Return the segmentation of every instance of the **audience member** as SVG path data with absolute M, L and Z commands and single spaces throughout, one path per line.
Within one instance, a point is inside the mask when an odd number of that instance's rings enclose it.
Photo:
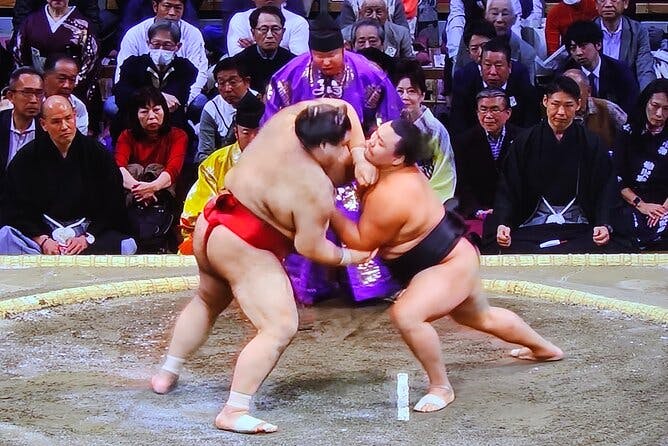
M 511 59 L 521 63 L 528 69 L 531 84 L 535 83 L 535 66 L 536 52 L 528 43 L 521 39 L 519 35 L 513 32 L 511 28 L 516 23 L 517 17 L 517 11 L 511 0 L 489 0 L 486 5 L 485 19 L 492 24 L 495 28 L 497 36 L 506 40 L 510 46 L 511 52 Z
M 378 118 L 384 121 L 399 117 L 402 107 L 402 103 L 391 82 L 383 72 L 360 55 L 344 50 L 343 37 L 336 24 L 328 14 L 321 14 L 313 22 L 309 40 L 310 52 L 295 58 L 273 76 L 266 95 L 265 121 L 283 107 L 305 100 L 324 97 L 342 99 L 350 103 L 362 121 L 365 133 L 370 134 L 377 125 Z
M 616 183 L 611 161 L 599 138 L 582 126 L 572 123 L 580 104 L 580 93 L 577 84 L 570 78 L 559 76 L 547 88 L 542 102 L 546 109 L 547 120 L 518 135 L 510 147 L 503 165 L 492 214 L 485 219 L 485 234 L 495 233 L 497 247 L 491 247 L 486 251 L 506 253 L 574 253 L 603 252 L 614 249 L 610 244 L 611 232 L 611 211 L 616 201 Z
M 67 54 L 76 60 L 80 68 L 77 82 L 82 85 L 92 85 L 95 81 L 98 58 L 98 44 L 91 28 L 91 24 L 85 16 L 74 6 L 69 6 L 69 0 L 48 0 L 44 8 L 36 11 L 27 16 L 20 27 L 16 36 L 16 45 L 14 49 L 15 60 L 18 65 L 33 66 L 38 72 L 43 73 L 45 60 L 50 55 L 58 53 Z
M 86 136 L 88 134 L 89 124 L 89 115 L 85 103 L 72 93 L 76 85 L 79 72 L 79 68 L 75 59 L 64 54 L 52 54 L 46 60 L 44 66 L 44 89 L 45 97 L 49 97 L 55 95 L 60 95 L 69 99 L 75 111 L 76 115 L 77 129 Z
M 235 58 L 224 58 L 214 66 L 213 74 L 219 94 L 207 102 L 202 113 L 199 129 L 199 140 L 195 160 L 198 164 L 219 148 L 232 144 L 235 140 L 235 136 L 233 123 L 236 112 L 236 108 L 243 98 L 254 93 L 249 91 L 250 79 L 248 68 Z
M 179 55 L 182 45 L 180 28 L 176 22 L 164 19 L 158 19 L 149 26 L 147 34 L 148 48 L 143 55 L 131 55 L 124 61 L 120 71 L 120 77 L 113 90 L 121 118 L 116 121 L 118 125 L 124 126 L 129 118 L 133 121 L 134 117 L 128 114 L 129 102 L 135 92 L 143 87 L 152 86 L 158 88 L 166 100 L 171 117 L 171 122 L 185 130 L 190 127 L 187 123 L 185 109 L 191 88 L 198 75 L 198 71 L 188 58 Z
M 364 18 L 372 18 L 360 15 L 361 5 L 364 0 L 344 0 L 341 11 L 338 18 L 338 23 L 341 29 L 353 24 L 357 21 Z M 409 25 L 407 19 L 403 3 L 401 0 L 386 0 L 388 18 L 391 22 L 409 29 Z
M 476 95 L 476 106 L 478 125 L 454 137 L 453 142 L 458 180 L 455 194 L 459 200 L 458 211 L 466 220 L 470 231 L 482 237 L 482 225 L 486 217 L 492 214 L 500 170 L 510 145 L 522 129 L 508 122 L 512 114 L 508 96 L 503 90 L 495 88 L 485 88 Z
M 92 33 L 97 36 L 101 26 L 100 15 L 100 9 L 97 0 L 69 0 L 68 4 L 76 9 L 83 14 L 90 24 L 90 28 Z M 20 29 L 25 19 L 31 14 L 44 7 L 44 0 L 15 0 L 13 9 L 12 28 L 16 31 Z
M 134 93 L 129 104 L 129 128 L 125 129 L 119 136 L 115 152 L 115 159 L 121 173 L 127 197 L 126 202 L 152 203 L 158 200 L 158 192 L 165 190 L 173 197 L 175 196 L 175 186 L 184 163 L 188 142 L 187 134 L 183 130 L 171 126 L 167 102 L 159 90 L 153 87 L 144 87 Z
M 43 132 L 36 119 L 40 112 L 40 107 L 44 94 L 44 88 L 41 76 L 32 67 L 20 67 L 11 74 L 8 87 L 7 97 L 14 107 L 0 112 L 0 192 L 2 192 L 5 174 L 7 167 L 19 150 Z
M 180 44 L 176 51 L 176 56 L 186 59 L 198 70 L 196 78 L 189 87 L 189 95 L 181 104 L 184 108 L 188 106 L 188 118 L 194 122 L 198 122 L 203 107 L 207 100 L 202 90 L 206 84 L 208 76 L 208 63 L 202 35 L 199 29 L 186 21 L 182 19 L 186 0 L 152 0 L 155 16 L 147 19 L 129 29 L 122 39 L 117 57 L 117 67 L 115 75 L 115 83 L 120 81 L 122 67 L 127 59 L 132 56 L 142 56 L 150 53 L 152 49 L 147 37 L 150 27 L 157 21 L 161 19 L 175 22 L 179 29 L 180 37 Z M 107 112 L 113 111 L 114 107 L 106 103 Z M 171 51 L 166 48 L 162 48 L 162 52 Z M 169 104 L 169 98 L 168 103 L 171 109 L 173 104 Z
M 42 105 L 41 125 L 48 135 L 35 139 L 18 152 L 10 164 L 7 172 L 5 198 L 6 222 L 13 228 L 4 228 L 2 235 L 5 254 L 26 252 L 53 255 L 102 254 L 133 254 L 137 249 L 133 239 L 124 234 L 126 227 L 126 216 L 123 201 L 121 175 L 110 154 L 92 138 L 83 135 L 76 130 L 76 116 L 69 99 L 56 95 L 46 99 Z
M 384 0 L 362 0 L 360 7 L 360 11 L 359 15 L 362 19 L 342 29 L 342 33 L 345 40 L 352 42 L 357 40 L 357 34 L 372 33 L 369 35 L 380 34 L 379 30 L 373 26 L 373 21 L 377 21 L 382 27 L 383 51 L 391 57 L 404 58 L 409 58 L 415 56 L 412 44 L 412 38 L 409 31 L 406 27 L 393 23 L 388 20 L 388 12 L 387 5 Z M 362 31 L 359 27 L 363 27 Z
M 139 23 L 147 19 L 152 18 L 156 15 L 155 5 L 153 1 L 141 0 L 126 0 L 121 12 L 121 19 L 119 29 L 121 36 L 124 36 L 127 31 Z M 177 18 L 173 18 L 173 20 L 183 20 L 189 24 L 198 28 L 200 27 L 198 14 L 198 10 L 202 0 L 184 0 L 183 5 L 183 9 L 181 17 Z
M 342 32 L 344 39 L 350 42 L 350 46 L 353 51 L 358 52 L 363 49 L 368 48 L 375 48 L 381 51 L 385 52 L 385 32 L 383 27 L 377 20 L 371 19 L 362 19 L 343 29 Z M 350 34 L 348 37 L 347 32 Z
M 563 44 L 562 39 L 570 25 L 576 21 L 592 21 L 598 14 L 596 6 L 598 0 L 562 0 L 562 2 L 555 4 L 548 12 L 546 21 L 545 32 L 547 51 L 548 56 L 558 50 Z
M 402 116 L 415 124 L 419 130 L 429 137 L 429 146 L 432 154 L 431 158 L 418 163 L 421 170 L 429 180 L 430 187 L 435 191 L 442 203 L 453 197 L 457 180 L 454 156 L 449 134 L 441 122 L 435 118 L 430 109 L 422 104 L 427 90 L 424 72 L 418 61 L 412 60 L 407 60 L 399 63 L 396 69 L 395 82 L 397 92 L 401 98 L 404 106 Z
M 565 66 L 564 70 L 572 68 L 582 69 L 590 83 L 592 96 L 609 100 L 619 105 L 629 114 L 638 96 L 638 85 L 630 69 L 625 65 L 608 56 L 600 54 L 602 38 L 602 32 L 600 26 L 592 22 L 580 22 L 573 23 L 566 33 L 564 41 L 570 57 Z
M 641 93 L 635 113 L 631 119 L 631 131 L 622 135 L 621 140 L 615 149 L 615 163 L 621 183 L 621 195 L 627 204 L 621 210 L 618 224 L 619 232 L 628 236 L 634 243 L 635 247 L 646 250 L 668 250 L 668 127 L 666 123 L 668 116 L 668 79 L 659 79 L 651 82 Z
M 251 94 L 246 94 L 238 105 L 233 127 L 236 138 L 236 142 L 215 151 L 199 165 L 198 179 L 187 194 L 180 220 L 181 235 L 183 236 L 183 241 L 179 247 L 179 254 L 192 254 L 192 236 L 197 218 L 208 201 L 222 191 L 226 174 L 237 162 L 242 152 L 254 138 L 259 130 L 259 123 L 264 111 L 264 105 L 258 98 Z
M 629 66 L 642 91 L 650 82 L 656 78 L 654 70 L 654 63 L 650 48 L 648 31 L 641 23 L 624 15 L 624 11 L 628 8 L 629 0 L 596 0 L 598 15 L 595 22 L 600 25 L 603 34 L 602 45 L 602 53 Z
M 284 29 L 281 42 L 281 46 L 297 56 L 308 51 L 308 23 L 303 17 L 287 10 L 279 0 L 254 0 L 256 7 L 269 6 L 279 7 L 285 19 L 284 24 Z M 254 9 L 236 13 L 230 20 L 227 36 L 227 49 L 230 56 L 235 55 L 254 43 L 254 39 L 249 19 Z
M 453 132 L 461 132 L 477 125 L 478 121 L 476 115 L 476 94 L 485 88 L 493 88 L 502 89 L 509 95 L 509 101 L 512 112 L 510 119 L 512 123 L 521 127 L 529 127 L 538 122 L 540 118 L 539 101 L 536 89 L 530 84 L 526 70 L 522 69 L 514 76 L 513 68 L 522 65 L 518 63 L 512 64 L 510 58 L 510 48 L 504 39 L 496 38 L 483 44 L 480 69 L 477 65 L 467 66 L 455 73 L 453 85 L 452 104 L 452 110 L 450 118 L 450 127 Z
M 588 79 L 581 70 L 575 69 L 565 71 L 564 75 L 572 79 L 578 84 L 581 96 L 581 107 L 576 113 L 575 120 L 582 122 L 587 129 L 599 136 L 608 150 L 614 150 L 614 144 L 619 132 L 622 131 L 627 120 L 627 114 L 616 104 L 605 99 L 595 98 L 591 96 L 591 88 Z
M 280 46 L 285 28 L 285 19 L 280 9 L 274 6 L 260 6 L 250 14 L 249 20 L 254 40 L 256 43 L 246 48 L 235 56 L 244 66 L 253 68 L 253 75 L 250 80 L 250 87 L 263 95 L 272 75 L 296 56 L 292 53 Z

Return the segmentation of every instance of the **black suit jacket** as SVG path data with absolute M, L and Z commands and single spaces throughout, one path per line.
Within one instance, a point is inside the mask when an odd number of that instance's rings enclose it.
M 499 173 L 504 159 L 508 153 L 508 148 L 518 134 L 524 130 L 507 122 L 505 136 L 498 159 L 494 160 L 484 129 L 478 125 L 461 134 L 453 136 L 453 146 L 455 157 L 457 176 L 457 183 L 455 195 L 459 198 L 460 203 L 458 210 L 465 218 L 473 218 L 476 210 L 493 208 Z
M 639 95 L 639 87 L 636 79 L 629 67 L 622 63 L 605 55 L 601 54 L 601 63 L 598 93 L 597 97 L 609 100 L 619 105 L 625 111 L 629 114 L 634 112 L 637 99 Z M 582 68 L 570 57 L 562 72 L 573 68 L 578 69 Z
M 3 188 L 6 172 L 9 153 L 10 137 L 10 128 L 12 116 L 12 109 L 8 109 L 6 110 L 0 111 L 0 192 L 5 189 Z M 37 137 L 40 135 L 45 134 L 39 122 L 38 118 L 36 118 L 35 129 L 35 136 Z
M 478 125 L 478 121 L 476 113 L 476 95 L 484 88 L 480 71 L 476 62 L 472 62 L 455 72 L 453 79 L 453 89 L 450 120 L 450 129 L 452 133 L 462 132 Z M 524 128 L 532 126 L 540 121 L 540 111 L 538 94 L 536 89 L 529 81 L 529 72 L 521 63 L 513 61 L 509 78 L 507 83 L 506 92 L 510 97 L 511 101 L 512 114 L 509 122 Z

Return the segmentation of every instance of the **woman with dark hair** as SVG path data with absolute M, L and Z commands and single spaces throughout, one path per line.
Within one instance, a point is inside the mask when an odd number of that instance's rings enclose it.
M 458 323 L 496 336 L 508 342 L 523 346 L 510 352 L 511 356 L 527 360 L 553 361 L 563 358 L 563 351 L 544 339 L 516 314 L 508 310 L 490 306 L 481 289 L 479 252 L 463 235 L 467 231 L 464 222 L 455 214 L 446 210 L 415 164 L 429 151 L 426 143 L 416 126 L 404 120 L 395 120 L 380 126 L 367 143 L 365 158 L 378 169 L 379 182 L 369 187 L 362 198 L 362 211 L 358 225 L 340 213 L 333 214 L 331 221 L 333 227 L 346 245 L 355 249 L 377 250 L 395 279 L 405 288 L 390 309 L 390 319 L 428 375 L 429 385 L 427 394 L 419 400 L 413 410 L 421 412 L 433 412 L 444 408 L 456 398 L 442 357 L 440 340 L 432 322 L 449 315 Z
M 617 224 L 619 231 L 632 239 L 637 248 L 667 250 L 668 245 L 668 130 L 666 123 L 668 116 L 668 79 L 658 79 L 651 82 L 640 95 L 636 110 L 631 119 L 631 131 L 622 135 L 616 147 L 614 157 L 616 170 L 621 181 L 621 195 L 628 204 L 620 211 L 620 220 Z
M 427 91 L 424 71 L 416 60 L 405 60 L 397 63 L 395 70 L 394 82 L 398 93 L 404 105 L 402 116 L 412 122 L 424 133 L 429 136 L 429 145 L 432 155 L 418 165 L 427 177 L 431 186 L 443 202 L 453 197 L 456 185 L 456 170 L 454 156 L 449 134 L 443 125 L 423 103 Z
M 188 138 L 184 131 L 170 125 L 170 117 L 166 100 L 159 90 L 153 87 L 141 88 L 133 95 L 129 112 L 130 128 L 123 131 L 120 135 L 116 146 L 115 159 L 123 177 L 123 185 L 128 192 L 129 202 L 151 203 L 157 200 L 156 193 L 166 189 L 173 197 L 175 193 L 175 186 L 182 169 L 186 153 Z

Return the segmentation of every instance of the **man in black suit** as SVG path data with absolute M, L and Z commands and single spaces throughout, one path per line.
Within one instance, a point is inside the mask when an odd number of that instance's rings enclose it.
M 0 192 L 2 192 L 4 179 L 7 167 L 12 159 L 24 145 L 33 140 L 37 134 L 43 133 L 42 129 L 35 118 L 39 115 L 41 103 L 44 96 L 43 79 L 33 68 L 23 67 L 14 71 L 10 77 L 7 96 L 14 107 L 0 112 Z
M 530 84 L 528 72 L 520 63 L 511 63 L 509 46 L 503 39 L 495 38 L 483 44 L 482 48 L 481 65 L 471 63 L 455 73 L 453 84 L 453 91 L 450 121 L 450 130 L 455 133 L 464 131 L 478 124 L 476 113 L 476 95 L 485 88 L 496 88 L 504 90 L 509 98 L 509 104 L 512 111 L 510 122 L 521 127 L 528 127 L 538 122 L 540 117 L 539 101 L 536 89 Z
M 513 112 L 509 106 L 509 98 L 502 89 L 484 89 L 476 95 L 477 125 L 462 134 L 455 135 L 453 139 L 457 176 L 456 196 L 459 200 L 458 212 L 465 218 L 471 231 L 481 235 L 483 221 L 488 215 L 492 214 L 499 172 L 509 146 L 521 129 L 508 121 Z
M 562 71 L 574 68 L 582 70 L 589 80 L 591 91 L 591 96 L 609 100 L 619 105 L 627 113 L 632 113 L 639 94 L 638 82 L 628 66 L 610 57 L 600 54 L 602 47 L 602 31 L 599 25 L 593 22 L 579 21 L 573 23 L 568 29 L 563 40 L 570 57 Z

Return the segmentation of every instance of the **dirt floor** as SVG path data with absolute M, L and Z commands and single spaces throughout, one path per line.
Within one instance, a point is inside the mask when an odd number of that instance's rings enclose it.
M 385 303 L 355 309 L 340 301 L 331 301 L 301 312 L 305 320 L 312 321 L 310 330 L 301 330 L 255 399 L 255 414 L 279 425 L 280 432 L 258 438 L 218 431 L 211 425 L 227 396 L 233 362 L 241 346 L 253 333 L 234 303 L 219 319 L 208 342 L 188 364 L 177 390 L 167 396 L 154 395 L 147 387 L 149 376 L 160 364 L 175 317 L 192 294 L 186 293 L 124 298 L 37 311 L 0 322 L 0 445 L 403 445 L 668 445 L 668 328 L 615 313 L 503 296 L 490 296 L 492 303 L 518 312 L 542 334 L 559 344 L 569 357 L 557 363 L 536 364 L 512 359 L 507 354 L 511 346 L 445 320 L 436 322 L 457 400 L 443 411 L 428 415 L 412 413 L 410 421 L 397 421 L 395 403 L 396 373 L 408 372 L 413 405 L 422 394 L 426 382 L 422 372 L 389 323 Z M 4 276 L 5 291 L 12 280 Z

